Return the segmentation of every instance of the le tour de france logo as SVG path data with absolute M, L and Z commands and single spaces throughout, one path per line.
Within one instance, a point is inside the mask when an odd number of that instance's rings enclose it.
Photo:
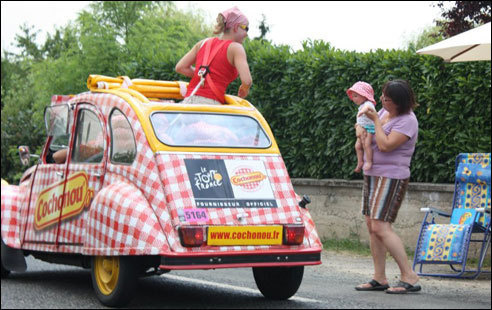
M 69 176 L 64 193 L 63 192 L 63 181 L 58 182 L 43 190 L 38 197 L 35 205 L 34 224 L 36 230 L 41 230 L 58 223 L 59 216 L 62 211 L 61 218 L 62 221 L 73 217 L 81 213 L 83 209 L 89 207 L 94 195 L 94 190 L 88 187 L 88 177 L 85 172 L 81 171 Z
M 194 174 L 194 185 L 199 191 L 209 189 L 217 188 L 222 186 L 223 177 L 219 171 L 214 169 L 210 169 L 207 167 L 200 167 L 200 170 Z

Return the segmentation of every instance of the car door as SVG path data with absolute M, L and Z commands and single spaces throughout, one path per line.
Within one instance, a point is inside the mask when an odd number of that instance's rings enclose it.
M 69 157 L 65 190 L 66 206 L 59 222 L 59 230 L 57 238 L 57 243 L 63 245 L 78 246 L 82 246 L 87 224 L 87 215 L 94 197 L 101 188 L 107 160 L 107 136 L 103 117 L 99 110 L 96 106 L 85 103 L 77 105 L 76 114 L 76 124 L 72 139 L 73 143 L 71 153 Z
M 26 207 L 26 216 L 22 217 L 22 229 L 21 233 L 22 243 L 28 249 L 47 250 L 56 244 L 57 226 L 60 210 L 62 203 L 61 199 L 65 184 L 65 174 L 67 166 L 66 160 L 68 153 L 70 142 L 70 130 L 72 129 L 71 116 L 73 111 L 68 104 L 56 104 L 46 108 L 45 113 L 45 121 L 48 138 L 40 160 L 32 175 L 30 199 Z M 54 156 L 59 159 L 58 163 L 54 160 Z

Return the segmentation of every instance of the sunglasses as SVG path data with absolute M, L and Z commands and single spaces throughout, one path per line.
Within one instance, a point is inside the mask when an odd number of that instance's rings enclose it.
M 241 28 L 247 32 L 249 31 L 249 27 L 245 25 L 239 25 Z

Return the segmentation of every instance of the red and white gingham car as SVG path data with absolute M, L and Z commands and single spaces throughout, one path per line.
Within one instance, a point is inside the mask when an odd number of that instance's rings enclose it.
M 185 83 L 109 77 L 91 75 L 88 80 L 89 91 L 73 96 L 53 96 L 51 106 L 46 108 L 45 116 L 48 138 L 38 162 L 24 173 L 19 185 L 6 185 L 2 181 L 1 196 L 2 277 L 13 271 L 26 270 L 25 254 L 50 262 L 76 265 L 91 269 L 93 285 L 98 298 L 104 305 L 121 306 L 130 301 L 137 277 L 149 274 L 159 274 L 173 270 L 251 267 L 258 287 L 265 297 L 284 300 L 295 294 L 302 281 L 304 266 L 320 264 L 321 243 L 310 215 L 305 206 L 308 199 L 301 200 L 295 193 L 281 155 L 270 128 L 259 112 L 247 100 L 227 95 L 225 105 L 180 104 Z M 20 147 L 21 160 L 29 163 L 27 147 Z

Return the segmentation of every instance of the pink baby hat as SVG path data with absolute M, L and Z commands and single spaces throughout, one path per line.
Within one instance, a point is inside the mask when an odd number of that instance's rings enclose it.
M 350 99 L 352 99 L 352 95 L 351 92 L 355 92 L 361 96 L 365 97 L 366 99 L 370 101 L 376 106 L 376 102 L 374 98 L 374 91 L 371 85 L 367 83 L 362 81 L 358 81 L 350 88 L 346 91 L 347 94 Z

